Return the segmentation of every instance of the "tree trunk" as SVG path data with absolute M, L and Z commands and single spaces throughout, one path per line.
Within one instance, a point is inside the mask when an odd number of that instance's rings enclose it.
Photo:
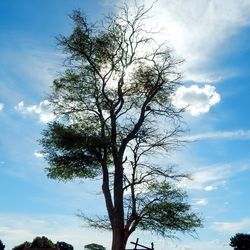
M 124 230 L 124 214 L 123 193 L 123 171 L 122 156 L 118 157 L 115 156 L 114 159 L 115 168 L 114 179 L 114 206 L 112 231 L 113 235 L 112 246 L 112 250 L 124 250 L 126 244 Z
M 112 232 L 113 237 L 112 240 L 112 250 L 125 250 L 128 237 L 124 234 L 124 229 L 114 228 Z

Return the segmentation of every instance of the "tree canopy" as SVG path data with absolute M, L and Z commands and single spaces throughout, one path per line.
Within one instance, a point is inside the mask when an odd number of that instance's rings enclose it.
M 104 21 L 99 23 L 90 23 L 81 11 L 75 10 L 71 16 L 74 24 L 73 32 L 68 36 L 59 36 L 58 42 L 68 57 L 64 65 L 65 71 L 54 81 L 50 101 L 57 119 L 48 125 L 41 140 L 44 154 L 49 164 L 47 171 L 49 177 L 62 180 L 70 180 L 74 178 L 102 178 L 102 189 L 107 210 L 107 216 L 95 218 L 84 217 L 92 227 L 111 229 L 113 237 L 112 250 L 124 250 L 128 237 L 138 228 L 155 232 L 163 236 L 171 236 L 176 232 L 192 232 L 201 225 L 201 220 L 191 209 L 185 193 L 175 185 L 175 181 L 187 177 L 183 174 L 177 173 L 171 166 L 163 165 L 153 161 L 154 156 L 168 152 L 179 145 L 179 136 L 182 131 L 180 124 L 182 110 L 178 110 L 171 102 L 176 89 L 180 85 L 181 75 L 177 69 L 180 62 L 173 57 L 171 51 L 165 44 L 157 45 L 144 23 L 150 10 L 142 6 L 130 9 L 126 4 L 119 9 L 119 13 L 106 17 Z
M 234 248 L 236 250 L 245 250 L 250 249 L 250 234 L 237 233 L 237 234 L 230 239 L 230 246 Z

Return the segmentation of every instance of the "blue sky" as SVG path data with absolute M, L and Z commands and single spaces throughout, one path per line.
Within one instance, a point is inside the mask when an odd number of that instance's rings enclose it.
M 131 240 L 139 236 L 146 245 L 154 240 L 156 249 L 183 250 L 229 250 L 228 242 L 231 236 L 238 232 L 250 233 L 250 201 L 248 197 L 250 186 L 250 118 L 249 114 L 250 102 L 250 0 L 188 0 L 159 0 L 152 10 L 151 17 L 146 24 L 152 28 L 161 28 L 155 39 L 160 42 L 165 41 L 174 49 L 177 57 L 186 59 L 182 67 L 184 86 L 177 91 L 174 101 L 177 107 L 189 105 L 184 117 L 188 131 L 185 136 L 186 140 L 191 141 L 187 145 L 169 156 L 169 161 L 177 163 L 179 168 L 193 175 L 193 181 L 183 181 L 181 184 L 187 191 L 195 210 L 204 216 L 204 228 L 199 230 L 197 240 L 189 236 L 180 236 L 180 241 L 159 238 L 147 233 L 142 233 L 132 236 Z M 59 71 L 63 56 L 57 47 L 55 37 L 60 34 L 69 34 L 72 27 L 68 16 L 74 8 L 82 8 L 91 20 L 98 20 L 107 12 L 114 10 L 114 1 L 108 0 L 103 1 L 29 0 L 0 1 L 0 132 L 0 237 L 8 249 L 27 240 L 31 240 L 38 235 L 45 235 L 55 241 L 63 240 L 74 245 L 76 250 L 83 249 L 83 245 L 94 242 L 110 247 L 110 235 L 81 227 L 81 221 L 75 215 L 79 209 L 91 214 L 102 212 L 103 202 L 98 189 L 91 181 L 84 183 L 77 181 L 69 183 L 62 183 L 47 179 L 44 170 L 46 164 L 39 153 L 38 139 L 42 130 L 53 117 L 46 102 L 46 95 L 49 91 L 49 87 Z M 146 5 L 153 1 L 144 0 Z M 166 156 L 162 156 L 163 163 Z

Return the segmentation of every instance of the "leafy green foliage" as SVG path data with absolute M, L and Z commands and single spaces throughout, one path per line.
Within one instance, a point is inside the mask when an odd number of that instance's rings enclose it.
M 166 182 L 155 182 L 149 186 L 147 192 L 141 195 L 142 197 L 138 198 L 142 204 L 140 209 L 138 209 L 139 213 L 139 218 L 138 227 L 144 230 L 155 232 L 165 237 L 169 237 L 176 232 L 183 232 L 194 231 L 194 228 L 201 226 L 201 219 L 195 213 L 191 211 L 191 207 L 187 202 L 187 196 L 185 192 L 178 188 L 174 188 L 173 186 Z
M 43 133 L 44 136 L 41 142 L 45 149 L 43 152 L 51 166 L 48 169 L 48 176 L 52 178 L 58 178 L 64 180 L 71 179 L 75 177 L 84 178 L 92 178 L 100 174 L 100 165 L 101 151 L 109 143 L 102 140 L 98 134 L 90 127 L 84 125 L 83 123 L 81 126 L 75 125 L 70 125 L 66 126 L 56 122 L 49 125 L 49 129 Z
M 245 250 L 250 249 L 250 234 L 237 233 L 237 234 L 230 239 L 230 246 L 234 248 L 236 250 Z

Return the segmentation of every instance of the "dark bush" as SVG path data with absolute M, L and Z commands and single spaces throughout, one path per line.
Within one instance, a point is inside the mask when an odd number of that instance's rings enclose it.
M 57 242 L 56 246 L 57 244 L 57 248 L 59 248 L 59 250 L 73 250 L 73 246 L 65 242 Z
M 26 241 L 26 242 L 23 243 L 19 245 L 14 247 L 12 250 L 23 250 L 25 248 L 29 248 L 31 244 L 31 243 Z
M 50 240 L 47 238 L 43 236 L 41 237 L 37 237 L 31 242 L 33 243 L 27 242 L 27 241 L 13 248 L 12 250 L 20 250 L 29 249 L 46 248 L 62 250 L 73 250 L 73 246 L 65 242 L 58 242 L 55 244 Z M 1 240 L 0 242 L 0 250 L 4 250 L 4 248 L 1 248 Z
M 4 250 L 5 246 L 5 244 L 4 246 L 1 240 L 0 241 L 0 250 Z
M 27 242 L 27 241 L 13 248 L 12 250 L 23 250 L 29 248 L 31 249 L 36 248 L 49 248 L 56 249 L 56 247 L 54 243 L 50 240 L 43 236 L 41 237 L 37 237 L 31 242 L 33 243 Z
M 55 244 L 50 240 L 47 238 L 43 236 L 41 237 L 36 237 L 31 244 L 30 248 L 56 248 Z
M 106 248 L 104 246 L 94 243 L 86 245 L 84 247 L 85 250 L 106 250 Z

